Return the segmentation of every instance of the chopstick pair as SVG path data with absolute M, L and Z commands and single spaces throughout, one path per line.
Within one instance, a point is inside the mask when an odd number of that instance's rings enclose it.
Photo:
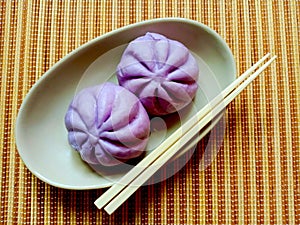
M 95 201 L 95 205 L 100 209 L 106 206 L 104 209 L 109 214 L 111 214 L 124 202 L 142 185 L 160 168 L 178 152 L 187 143 L 216 116 L 243 90 L 263 71 L 275 60 L 276 56 L 274 56 L 258 69 L 259 65 L 263 63 L 270 55 L 270 53 L 268 53 L 244 73 L 240 76 L 198 112 L 171 135 L 160 145 L 142 160 L 116 183 Z M 198 137 L 191 144 L 196 144 L 199 139 Z M 254 71 L 255 71 L 250 77 L 249 75 Z

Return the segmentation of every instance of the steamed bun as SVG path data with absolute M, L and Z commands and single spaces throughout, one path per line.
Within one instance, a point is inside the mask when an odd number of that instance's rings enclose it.
M 92 165 L 99 165 L 110 166 L 119 164 L 129 159 L 139 156 L 145 149 L 149 137 L 150 127 L 150 123 L 148 115 L 143 106 L 136 96 L 123 87 L 108 82 L 103 84 L 84 89 L 75 96 L 70 105 L 65 116 L 65 125 L 68 131 L 68 139 L 71 146 L 79 152 L 83 160 Z
M 181 43 L 175 40 L 169 39 L 162 35 L 155 33 L 149 33 L 136 39 L 129 43 L 122 56 L 117 68 L 117 76 L 119 84 L 134 93 L 140 100 L 149 114 L 156 115 L 165 115 L 177 111 L 181 109 L 191 102 L 195 95 L 198 87 L 197 83 L 199 71 L 198 64 L 196 60 L 187 48 Z

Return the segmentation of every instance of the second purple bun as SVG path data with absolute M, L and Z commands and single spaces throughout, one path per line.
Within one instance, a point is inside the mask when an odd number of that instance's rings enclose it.
M 191 53 L 188 48 L 178 41 L 169 39 L 161 34 L 153 33 L 148 33 L 145 35 L 137 38 L 129 43 L 122 56 L 117 68 L 117 76 L 119 84 L 135 94 L 140 100 L 149 114 L 156 115 L 164 115 L 175 112 L 183 108 L 191 102 L 197 92 L 198 86 L 197 82 L 199 75 L 199 68 L 196 60 Z
M 99 165 L 110 166 L 117 165 L 130 159 L 137 157 L 143 153 L 146 147 L 148 141 L 150 130 L 150 123 L 148 115 L 145 109 L 136 96 L 121 86 L 107 82 L 102 84 L 86 88 L 80 91 L 74 98 L 70 104 L 65 117 L 65 124 L 68 131 L 68 139 L 71 146 L 80 153 L 82 159 L 92 166 Z

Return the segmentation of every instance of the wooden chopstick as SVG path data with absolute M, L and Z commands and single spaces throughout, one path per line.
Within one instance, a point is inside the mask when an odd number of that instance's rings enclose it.
M 181 147 L 195 135 L 201 129 L 227 106 L 239 93 L 243 90 L 263 71 L 277 56 L 274 56 L 265 64 L 236 89 L 227 97 L 224 100 L 223 105 L 222 103 L 218 105 L 211 111 L 201 120 L 199 121 L 197 125 L 193 127 L 185 134 L 184 134 L 180 140 L 179 145 L 173 145 L 152 164 L 145 169 L 142 174 L 141 174 L 128 186 L 108 204 L 105 208 L 107 213 L 111 214 L 125 201 L 142 185 L 163 165 L 173 156 L 174 156 Z
M 95 201 L 95 204 L 99 209 L 106 205 L 109 201 L 123 189 L 137 176 L 146 168 L 142 166 L 147 163 L 151 163 L 159 157 L 163 152 L 165 150 L 172 145 L 175 141 L 179 139 L 181 135 L 193 126 L 195 122 L 199 119 L 199 114 L 203 116 L 208 113 L 210 109 L 220 102 L 226 96 L 238 85 L 248 76 L 268 57 L 269 57 L 270 53 L 268 53 L 244 73 L 240 76 L 232 83 L 226 88 L 218 95 L 198 113 L 186 122 L 181 128 L 176 131 L 159 146 L 154 150 L 146 157 L 135 166 L 135 168 L 128 172 L 119 182 L 115 184 Z
M 241 92 L 245 87 L 275 59 L 275 56 L 270 60 L 254 74 L 250 80 L 242 86 L 235 90 L 235 92 L 231 93 L 233 89 L 261 64 L 270 54 L 267 54 L 253 66 L 237 79 L 194 116 L 183 125 L 181 129 L 179 129 L 175 132 L 164 142 L 148 156 L 144 158 L 141 162 L 124 176 L 118 183 L 114 185 L 98 199 L 95 203 L 98 208 L 102 208 L 104 206 L 110 201 L 112 202 L 104 209 L 109 213 L 111 213 L 121 204 L 156 171 L 184 145 L 189 140 L 193 137 L 192 133 L 196 133 L 202 128 L 216 115 L 223 109 L 233 100 L 235 96 Z M 228 95 L 231 92 L 230 98 L 227 98 L 227 101 L 222 101 L 224 97 Z M 132 182 L 144 169 L 146 171 L 133 182 Z M 113 200 L 111 201 L 111 199 L 123 190 L 125 187 L 125 190 Z M 211 109 L 218 105 L 221 101 L 221 104 L 215 109 L 212 112 Z M 165 154 L 161 157 L 154 163 L 153 163 L 161 154 Z M 199 122 L 198 124 L 195 124 L 195 120 Z M 182 132 L 187 134 L 182 136 Z M 180 138 L 180 142 L 175 142 Z M 204 117 L 204 120 L 200 119 Z
M 177 140 L 181 137 L 182 133 L 184 133 L 190 129 L 198 119 L 200 119 L 199 115 L 203 116 L 208 113 L 210 109 L 220 102 L 226 96 L 238 85 L 256 69 L 267 57 L 269 57 L 270 53 L 268 53 L 244 73 L 240 76 L 232 83 L 226 88 L 218 95 L 198 113 L 190 119 L 180 128 L 171 135 L 159 146 L 154 150 L 146 157 L 137 164 L 134 168 L 124 175 L 122 179 L 115 184 L 103 194 L 95 202 L 95 204 L 99 209 L 103 207 L 116 195 L 121 191 L 137 176 L 145 169 L 145 164 L 150 164 L 154 161 L 169 147 Z

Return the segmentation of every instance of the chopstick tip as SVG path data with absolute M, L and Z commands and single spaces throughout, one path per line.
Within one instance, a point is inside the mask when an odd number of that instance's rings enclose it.
M 95 206 L 99 209 L 101 209 L 103 206 L 99 200 L 98 198 L 94 203 Z

